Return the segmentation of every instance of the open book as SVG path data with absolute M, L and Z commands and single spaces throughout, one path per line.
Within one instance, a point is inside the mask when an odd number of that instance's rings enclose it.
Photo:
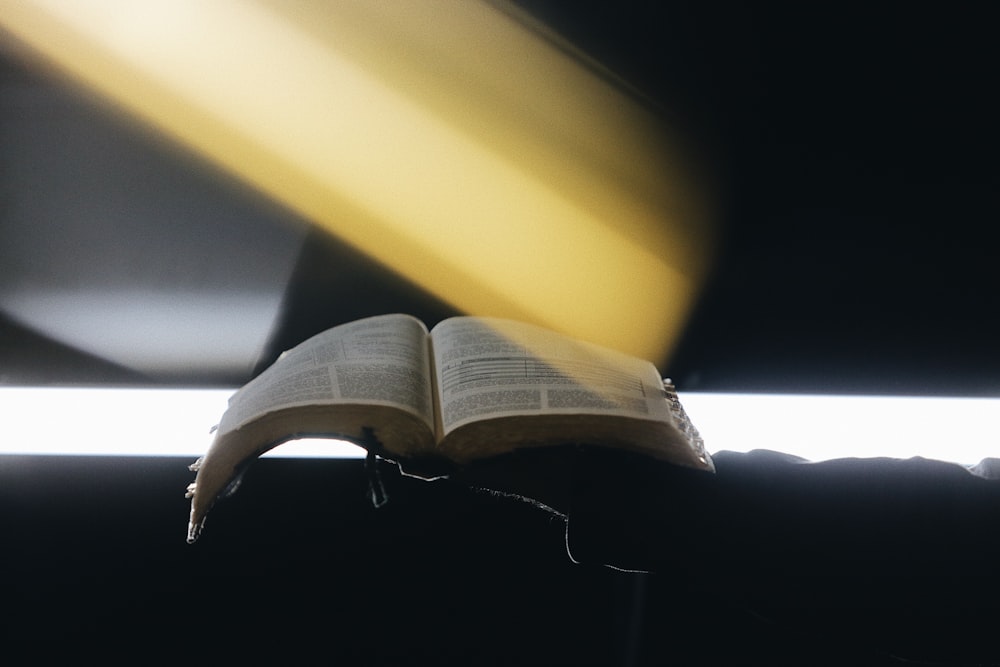
M 430 333 L 422 322 L 408 315 L 392 314 L 363 319 L 324 331 L 281 355 L 273 365 L 233 395 L 207 454 L 192 467 L 198 474 L 189 489 L 192 505 L 188 541 L 196 540 L 209 509 L 254 458 L 284 441 L 309 436 L 337 437 L 376 447 L 381 455 L 402 460 L 446 460 L 458 465 L 525 447 L 582 444 L 628 449 L 681 465 L 710 470 L 713 466 L 698 434 L 688 420 L 671 386 L 651 363 L 526 324 L 494 318 L 456 317 L 440 322 Z

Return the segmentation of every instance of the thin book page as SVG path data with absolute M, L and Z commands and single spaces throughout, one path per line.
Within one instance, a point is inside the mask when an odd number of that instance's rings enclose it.
M 602 414 L 670 421 L 671 415 L 659 373 L 651 363 L 614 351 L 577 341 L 548 330 L 512 321 L 493 318 L 458 317 L 441 322 L 431 333 L 436 365 L 435 372 L 444 435 L 465 424 L 488 417 L 541 414 Z
M 386 405 L 402 409 L 420 418 L 432 429 L 434 423 L 427 330 L 423 323 L 408 315 L 395 314 L 368 318 L 332 328 L 309 339 L 281 355 L 278 361 L 233 395 L 219 428 L 220 433 L 236 429 L 265 414 L 286 408 L 332 404 Z

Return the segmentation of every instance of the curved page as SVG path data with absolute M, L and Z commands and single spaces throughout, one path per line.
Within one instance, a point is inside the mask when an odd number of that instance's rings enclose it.
M 393 314 L 368 318 L 332 328 L 309 339 L 283 354 L 274 364 L 232 396 L 219 428 L 220 433 L 236 429 L 264 414 L 291 407 L 310 405 L 341 404 L 385 405 L 402 409 L 420 418 L 433 430 L 434 423 L 426 326 L 418 320 L 408 315 Z
M 608 349 L 578 341 L 539 327 L 496 318 L 457 317 L 447 320 L 435 327 L 432 333 L 443 436 L 469 422 L 502 416 L 542 414 L 603 414 L 661 421 L 672 421 L 660 374 L 652 363 Z

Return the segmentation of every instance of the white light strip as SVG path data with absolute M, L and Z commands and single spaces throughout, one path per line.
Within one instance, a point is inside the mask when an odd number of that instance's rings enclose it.
M 194 459 L 205 453 L 212 440 L 210 430 L 219 420 L 234 389 L 183 389 L 0 388 L 0 454 L 150 456 L 176 456 Z M 365 454 L 361 448 L 345 441 L 309 439 L 287 443 L 276 448 L 264 456 L 287 457 L 359 458 Z
M 907 458 L 918 456 L 964 464 L 975 464 L 988 457 L 1000 457 L 1000 399 L 988 398 L 783 395 L 685 393 L 679 398 L 712 453 L 725 450 L 743 452 L 755 449 L 768 449 L 796 455 L 812 461 L 849 457 L 880 457 Z
M 844 457 L 924 457 L 969 464 L 1000 455 L 1000 399 L 863 397 L 682 393 L 681 400 L 711 452 L 768 449 L 794 454 L 813 461 Z M 195 458 L 205 452 L 211 442 L 210 427 L 220 419 L 232 390 L 44 388 L 0 387 L 0 454 L 174 456 Z M 359 458 L 365 453 L 358 446 L 338 440 L 308 439 L 288 443 L 271 451 L 267 456 L 287 457 Z

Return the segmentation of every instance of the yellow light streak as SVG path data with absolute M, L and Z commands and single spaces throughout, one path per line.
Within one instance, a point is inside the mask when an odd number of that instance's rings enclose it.
M 708 208 L 656 117 L 614 85 L 490 4 L 453 0 L 415 3 L 144 0 L 1 2 L 0 23 L 51 60 L 135 114 L 253 184 L 262 191 L 465 312 L 524 320 L 656 361 L 664 360 L 683 325 L 708 262 Z

